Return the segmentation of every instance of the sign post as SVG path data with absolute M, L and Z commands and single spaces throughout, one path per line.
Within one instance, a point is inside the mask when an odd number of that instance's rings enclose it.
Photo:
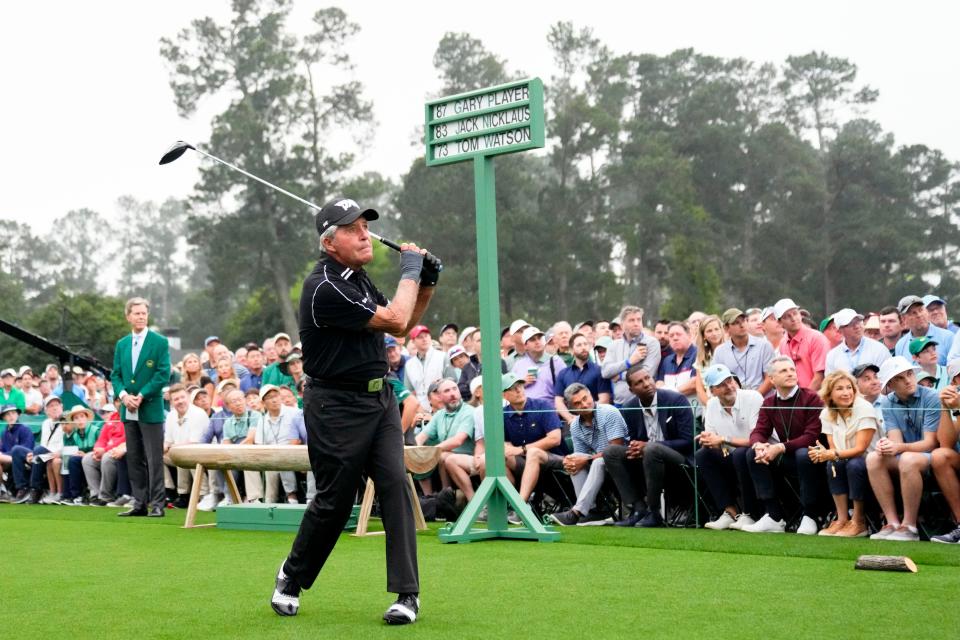
M 494 155 L 544 147 L 543 87 L 539 78 L 534 78 L 435 100 L 426 104 L 426 165 L 431 166 L 473 160 L 474 165 L 480 322 L 482 344 L 484 401 L 483 406 L 486 476 L 471 501 L 455 524 L 447 526 L 439 535 L 441 542 L 467 542 L 484 539 L 509 538 L 551 541 L 559 539 L 559 533 L 544 526 L 518 494 L 506 475 L 499 342 L 492 337 L 499 335 L 500 315 L 495 190 Z M 511 506 L 523 522 L 523 526 L 511 528 L 507 521 L 507 511 Z M 474 528 L 474 524 L 483 507 L 487 507 L 487 529 Z

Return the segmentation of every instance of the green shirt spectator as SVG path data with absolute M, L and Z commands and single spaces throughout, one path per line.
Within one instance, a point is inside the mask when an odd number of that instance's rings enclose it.
M 277 362 L 270 365 L 263 370 L 261 387 L 270 384 L 278 386 L 286 386 L 296 391 L 296 387 L 295 382 L 292 376 L 283 373 L 280 367 L 280 363 Z
M 256 411 L 249 410 L 240 415 L 230 415 L 224 423 L 223 429 L 224 439 L 235 444 L 241 442 L 247 438 L 250 430 L 256 429 L 262 418 L 262 414 Z
M 473 455 L 474 449 L 474 408 L 460 400 L 459 406 L 453 411 L 449 411 L 446 407 L 437 412 L 424 428 L 420 435 L 426 435 L 425 445 L 436 445 L 460 433 L 466 434 L 467 438 L 463 444 L 453 449 L 454 453 Z
M 12 369 L 4 369 L 0 375 L 0 405 L 14 404 L 22 414 L 26 408 L 26 400 L 25 396 L 21 390 L 13 385 L 15 380 L 16 372 Z
M 80 449 L 81 453 L 90 453 L 100 434 L 100 428 L 104 424 L 92 424 L 88 423 L 81 426 L 72 426 L 64 428 L 63 441 L 63 446 L 68 447 L 76 447 Z M 66 431 L 72 427 L 72 431 L 68 432 Z

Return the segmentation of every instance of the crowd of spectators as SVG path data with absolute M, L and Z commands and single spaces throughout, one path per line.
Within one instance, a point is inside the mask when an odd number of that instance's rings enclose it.
M 912 541 L 926 535 L 939 542 L 960 543 L 960 447 L 960 343 L 942 298 L 910 296 L 870 314 L 842 308 L 818 323 L 789 298 L 765 308 L 729 309 L 719 316 L 696 312 L 686 319 L 659 319 L 648 328 L 641 308 L 628 305 L 611 321 L 557 322 L 545 332 L 519 318 L 500 332 L 500 362 L 495 364 L 503 395 L 505 466 L 522 499 L 560 525 L 666 526 L 666 503 L 689 492 L 693 475 L 700 479 L 692 501 L 704 500 L 708 529 L 886 539 Z M 98 373 L 49 365 L 38 376 L 28 366 L 0 371 L 2 502 L 120 506 L 131 502 L 124 437 L 109 381 Z M 233 351 L 216 336 L 206 338 L 202 352 L 185 354 L 175 366 L 165 397 L 164 447 L 211 442 L 226 446 L 304 444 L 307 438 L 302 409 L 304 376 L 300 350 L 288 334 L 279 333 L 260 343 L 250 341 Z M 485 474 L 481 332 L 449 322 L 435 334 L 421 324 L 404 337 L 384 336 L 387 377 L 400 407 L 407 444 L 435 445 L 442 451 L 438 470 L 419 478 L 422 492 L 454 516 Z M 233 472 L 245 502 L 297 502 L 313 498 L 310 474 Z M 211 470 L 201 481 L 201 509 L 210 511 L 232 502 L 223 473 Z M 939 536 L 922 528 L 924 514 L 938 505 L 923 499 L 932 489 L 941 494 L 954 529 Z M 185 506 L 194 471 L 174 467 L 166 457 L 169 506 Z M 564 500 L 565 483 L 574 494 Z

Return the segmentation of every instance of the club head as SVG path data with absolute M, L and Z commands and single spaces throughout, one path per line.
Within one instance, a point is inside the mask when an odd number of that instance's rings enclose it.
M 159 162 L 160 165 L 168 164 L 176 160 L 184 154 L 186 150 L 190 149 L 192 150 L 196 150 L 195 146 L 183 141 L 177 141 L 164 153 Z

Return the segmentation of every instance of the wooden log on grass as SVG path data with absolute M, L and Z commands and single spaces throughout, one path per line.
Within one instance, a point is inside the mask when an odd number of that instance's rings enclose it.
M 198 463 L 207 469 L 237 469 L 267 471 L 309 471 L 310 465 L 306 445 L 262 445 L 184 444 L 172 446 L 168 453 L 170 459 L 176 466 L 193 469 Z
M 917 573 L 918 569 L 916 565 L 910 558 L 903 556 L 862 555 L 856 560 L 855 569 L 905 572 Z
M 211 444 L 185 444 L 172 446 L 168 453 L 170 460 L 178 467 L 193 469 L 199 464 L 208 469 L 237 469 L 263 471 L 310 471 L 310 464 L 306 445 L 233 445 Z M 434 446 L 413 446 L 405 447 L 404 458 L 407 469 L 416 473 L 424 473 L 433 469 L 440 459 L 441 451 Z

